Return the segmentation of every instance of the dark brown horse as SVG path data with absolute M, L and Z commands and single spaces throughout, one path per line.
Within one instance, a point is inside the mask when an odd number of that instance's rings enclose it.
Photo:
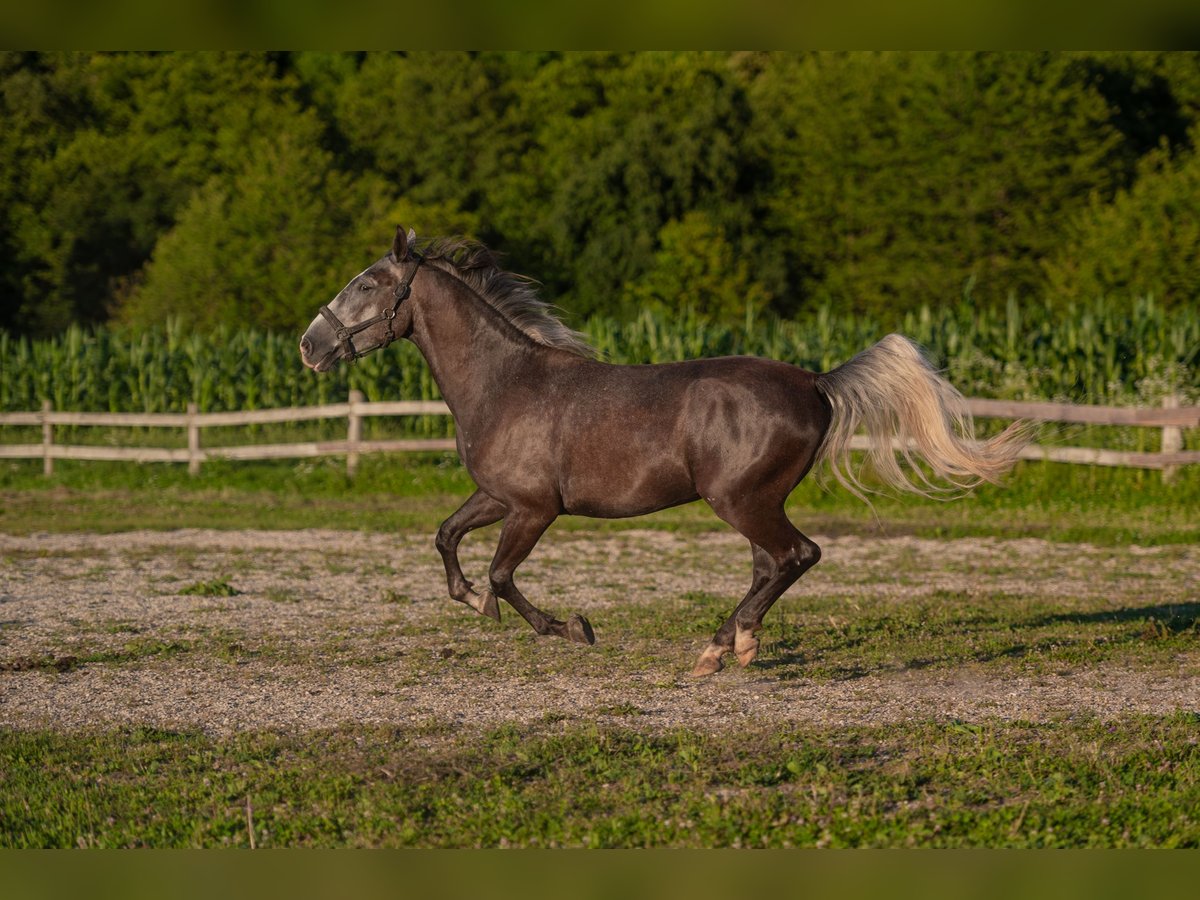
M 530 280 L 503 271 L 485 247 L 465 241 L 416 242 L 415 234 L 398 229 L 391 252 L 354 278 L 317 316 L 300 341 L 302 361 L 319 373 L 400 338 L 409 338 L 423 354 L 456 422 L 459 455 L 479 489 L 439 528 L 435 543 L 444 561 L 450 597 L 499 620 L 498 596 L 513 606 L 537 632 L 594 644 L 593 628 L 581 615 L 561 621 L 534 607 L 515 586 L 512 575 L 558 515 L 569 514 L 608 518 L 636 516 L 701 499 L 751 543 L 753 584 L 696 662 L 694 676 L 721 670 L 723 654 L 733 653 L 744 667 L 756 657 L 763 617 L 784 591 L 821 558 L 818 546 L 795 528 L 784 513 L 785 498 L 816 463 L 828 460 L 837 479 L 861 497 L 865 489 L 848 466 L 850 439 L 861 423 L 872 439 L 874 468 L 884 484 L 925 495 L 943 490 L 913 464 L 906 473 L 897 462 L 892 440 L 911 464 L 917 456 L 953 490 L 996 479 L 1011 467 L 1024 438 L 1017 427 L 983 444 L 975 443 L 958 393 L 934 371 L 911 340 L 892 334 L 831 372 L 816 374 L 782 362 L 748 357 L 721 358 L 655 365 L 612 365 L 598 361 L 579 335 L 566 328 L 538 298 Z M 477 593 L 460 568 L 456 549 L 466 532 L 504 519 L 489 575 L 490 588 Z

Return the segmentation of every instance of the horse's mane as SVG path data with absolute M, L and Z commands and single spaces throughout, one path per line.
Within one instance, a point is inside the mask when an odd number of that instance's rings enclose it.
M 536 342 L 589 358 L 596 357 L 596 350 L 588 344 L 582 334 L 567 327 L 557 316 L 553 307 L 538 296 L 536 281 L 525 276 L 509 272 L 500 267 L 498 256 L 481 243 L 463 237 L 424 239 L 416 248 L 428 263 L 460 279 L 517 328 Z

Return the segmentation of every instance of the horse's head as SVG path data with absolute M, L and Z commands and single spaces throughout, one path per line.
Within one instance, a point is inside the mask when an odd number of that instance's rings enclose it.
M 353 359 L 410 335 L 412 327 L 411 303 L 407 302 L 411 283 L 422 261 L 410 245 L 417 235 L 398 226 L 391 251 L 350 281 L 310 324 L 300 341 L 301 361 L 317 372 L 327 371 L 343 359 Z

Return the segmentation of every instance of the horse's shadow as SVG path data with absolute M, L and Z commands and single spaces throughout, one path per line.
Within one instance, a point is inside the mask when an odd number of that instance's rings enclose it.
M 989 650 L 962 654 L 913 658 L 901 664 L 881 661 L 875 664 L 848 664 L 837 662 L 832 667 L 833 680 L 844 681 L 902 670 L 917 670 L 943 663 L 985 663 L 1001 659 L 1017 658 L 1052 647 L 1083 643 L 1088 637 L 1055 635 L 1040 639 L 1020 640 L 1021 635 L 1037 629 L 1066 624 L 1091 625 L 1106 623 L 1141 623 L 1144 627 L 1128 629 L 1117 635 L 1105 635 L 1105 645 L 1130 644 L 1173 637 L 1188 631 L 1200 632 L 1200 601 L 1174 604 L 1161 604 L 1105 610 L 1037 615 L 1012 625 L 1014 640 L 1008 645 Z M 846 636 L 823 648 L 814 648 L 801 632 L 772 642 L 770 655 L 759 659 L 756 666 L 781 678 L 802 678 L 839 654 L 858 647 L 868 650 L 874 639 L 871 634 Z M 966 619 L 949 621 L 948 625 L 969 634 L 973 624 Z
M 1029 620 L 1028 625 L 1035 627 L 1066 623 L 1085 624 L 1107 622 L 1155 621 L 1170 629 L 1175 634 L 1195 627 L 1200 618 L 1200 602 L 1164 604 L 1080 613 L 1065 613 L 1045 615 Z

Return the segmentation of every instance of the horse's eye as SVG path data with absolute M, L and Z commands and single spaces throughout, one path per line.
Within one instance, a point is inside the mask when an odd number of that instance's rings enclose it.
M 371 290 L 371 286 L 365 282 L 361 282 L 359 287 L 360 291 L 367 291 Z

